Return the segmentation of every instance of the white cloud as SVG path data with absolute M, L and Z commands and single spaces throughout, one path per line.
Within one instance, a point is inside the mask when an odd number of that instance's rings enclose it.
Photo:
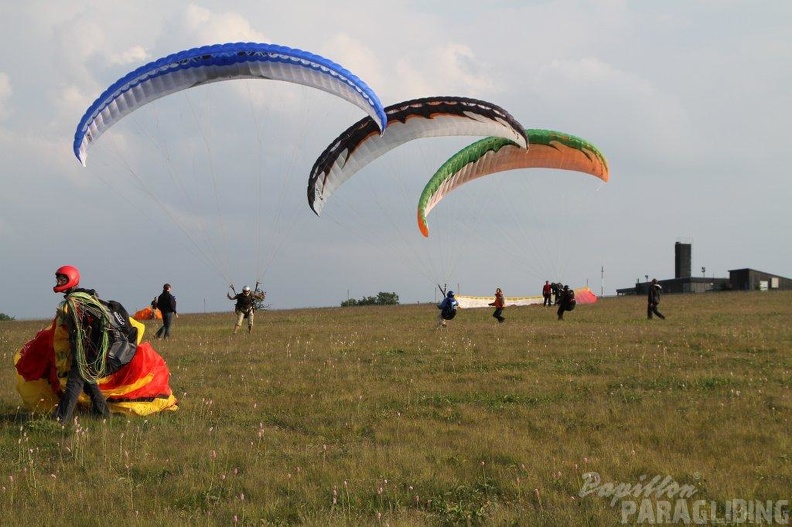
M 149 54 L 142 45 L 135 45 L 117 54 L 112 54 L 107 56 L 108 63 L 115 65 L 128 65 L 133 64 L 137 65 L 142 64 L 150 60 L 151 58 Z
M 174 44 L 171 51 L 176 51 L 185 48 L 211 44 L 229 42 L 266 41 L 265 35 L 253 28 L 248 20 L 241 14 L 229 11 L 217 12 L 191 4 L 182 12 L 176 13 L 168 25 L 168 32 L 163 37 L 162 42 L 165 43 L 179 39 L 182 44 Z

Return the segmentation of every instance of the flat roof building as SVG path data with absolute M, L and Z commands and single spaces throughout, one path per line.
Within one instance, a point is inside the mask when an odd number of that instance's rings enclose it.
M 692 277 L 692 244 L 677 241 L 675 245 L 675 277 L 671 279 L 657 279 L 665 293 L 694 293 L 712 291 L 737 290 L 792 290 L 792 279 L 749 268 L 730 270 L 728 278 L 705 277 Z M 647 294 L 650 282 L 641 282 L 637 279 L 635 285 L 629 288 L 617 289 L 617 295 Z

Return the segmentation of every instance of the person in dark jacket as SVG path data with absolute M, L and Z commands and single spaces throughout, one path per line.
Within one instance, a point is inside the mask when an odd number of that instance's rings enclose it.
M 459 304 L 455 297 L 454 291 L 448 291 L 442 301 L 437 304 L 439 311 L 437 316 L 438 328 L 446 327 L 446 321 L 454 318 L 456 314 Z
M 265 299 L 266 293 L 258 290 L 257 284 L 257 290 L 252 292 L 250 286 L 244 286 L 242 292 L 233 296 L 227 292 L 227 298 L 236 302 L 235 307 L 235 312 L 237 319 L 232 333 L 236 334 L 240 328 L 244 319 L 248 319 L 248 333 L 252 332 L 255 311 L 257 303 Z
M 170 330 L 173 317 L 178 318 L 176 298 L 171 293 L 171 285 L 167 283 L 164 284 L 162 293 L 157 297 L 156 306 L 161 312 L 163 324 L 158 330 L 155 335 L 157 339 L 162 338 L 167 339 L 170 335 Z
M 667 318 L 658 310 L 658 307 L 660 300 L 661 285 L 658 283 L 657 279 L 653 279 L 650 285 L 648 293 L 647 318 L 652 320 L 653 314 L 656 315 L 661 319 Z
M 574 290 L 570 289 L 568 285 L 564 285 L 559 295 L 557 315 L 559 320 L 563 320 L 563 315 L 565 311 L 572 311 L 576 305 L 576 301 L 574 293 Z

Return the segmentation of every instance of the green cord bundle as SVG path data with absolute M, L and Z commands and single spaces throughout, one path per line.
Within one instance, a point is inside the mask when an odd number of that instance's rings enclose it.
M 107 329 L 110 325 L 110 313 L 100 300 L 92 295 L 81 292 L 73 292 L 64 301 L 66 314 L 69 318 L 74 331 L 72 348 L 74 355 L 72 360 L 76 360 L 81 377 L 89 382 L 96 384 L 99 378 L 105 377 L 107 357 L 110 340 Z M 94 346 L 92 336 L 87 334 L 83 320 L 86 315 L 92 315 L 99 320 L 98 326 L 101 332 L 100 347 L 96 350 L 96 357 L 93 361 L 89 361 L 86 351 L 86 346 Z

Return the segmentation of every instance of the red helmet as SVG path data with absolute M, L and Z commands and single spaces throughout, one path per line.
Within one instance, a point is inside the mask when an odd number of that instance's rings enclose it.
M 71 266 L 63 266 L 55 271 L 56 279 L 60 277 L 65 277 L 66 279 L 65 283 L 58 283 L 53 289 L 54 292 L 59 293 L 66 292 L 78 286 L 80 279 L 80 274 L 78 268 Z

